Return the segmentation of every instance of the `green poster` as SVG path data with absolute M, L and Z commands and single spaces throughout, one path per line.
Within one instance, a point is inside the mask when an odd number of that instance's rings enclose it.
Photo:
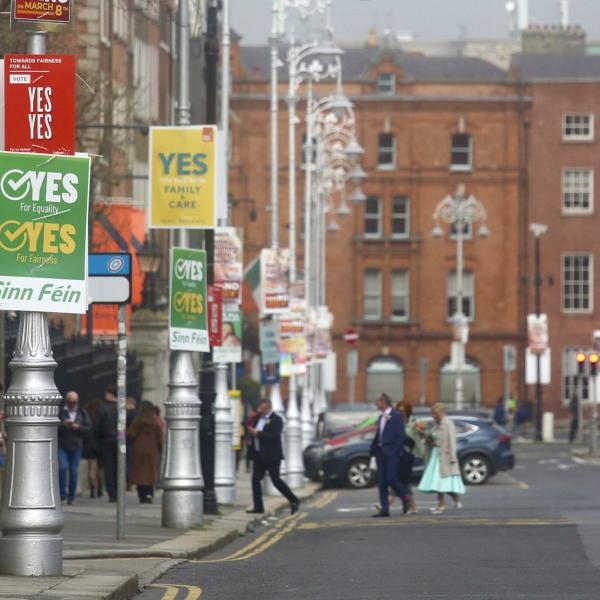
M 171 349 L 204 352 L 209 352 L 209 342 L 207 316 L 206 252 L 202 250 L 179 248 L 173 248 L 171 254 L 170 297 L 170 333 L 169 337 Z
M 0 152 L 0 310 L 9 310 L 70 313 L 84 313 L 87 309 L 87 236 L 90 159 L 86 156 L 71 156 Z

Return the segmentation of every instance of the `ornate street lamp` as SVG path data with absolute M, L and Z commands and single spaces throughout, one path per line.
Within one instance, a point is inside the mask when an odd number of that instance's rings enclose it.
M 449 195 L 436 206 L 433 217 L 436 224 L 432 231 L 432 235 L 437 238 L 442 237 L 443 231 L 440 222 L 448 223 L 454 228 L 457 247 L 456 290 L 456 313 L 450 318 L 453 325 L 452 362 L 453 366 L 456 370 L 455 385 L 455 406 L 457 410 L 462 410 L 464 406 L 463 371 L 465 356 L 464 348 L 468 340 L 468 318 L 463 312 L 463 242 L 465 227 L 472 228 L 474 223 L 479 222 L 480 226 L 478 232 L 479 237 L 487 237 L 490 233 L 485 223 L 487 216 L 484 206 L 473 196 L 465 197 L 465 185 L 459 185 L 454 196 Z
M 146 234 L 143 246 L 137 253 L 141 271 L 144 273 L 144 282 L 142 296 L 141 308 L 156 309 L 156 300 L 155 277 L 159 270 L 162 260 L 162 253 L 159 247 L 154 244 Z

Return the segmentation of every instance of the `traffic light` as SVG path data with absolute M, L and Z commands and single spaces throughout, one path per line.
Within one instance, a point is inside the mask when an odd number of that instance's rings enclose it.
M 578 375 L 585 375 L 585 371 L 586 355 L 583 351 L 578 351 L 576 355 L 577 368 L 578 370 L 577 371 Z
M 590 366 L 590 375 L 594 376 L 596 373 L 598 361 L 600 360 L 600 355 L 596 352 L 590 352 L 588 355 L 588 359 Z

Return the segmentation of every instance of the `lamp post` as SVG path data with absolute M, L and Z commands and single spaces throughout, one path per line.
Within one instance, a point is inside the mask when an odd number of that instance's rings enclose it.
M 162 260 L 162 252 L 150 239 L 147 235 L 142 246 L 137 254 L 141 271 L 144 273 L 144 282 L 143 286 L 141 308 L 156 310 L 156 299 L 155 278 L 160 268 Z
M 529 230 L 533 233 L 535 240 L 535 309 L 536 315 L 539 319 L 541 312 L 541 287 L 542 283 L 541 270 L 541 255 L 540 257 L 541 236 L 547 231 L 548 227 L 543 224 L 532 223 Z M 542 410 L 543 402 L 541 382 L 541 352 L 536 352 L 536 385 L 535 389 L 536 405 L 536 428 L 535 437 L 536 441 L 542 441 Z
M 451 319 L 453 324 L 452 362 L 455 369 L 455 406 L 456 410 L 462 410 L 464 406 L 463 371 L 465 358 L 465 346 L 468 340 L 468 318 L 464 313 L 463 299 L 464 295 L 463 282 L 463 243 L 465 228 L 471 228 L 476 221 L 481 223 L 477 234 L 481 237 L 487 237 L 490 233 L 485 223 L 487 216 L 484 206 L 473 196 L 465 197 L 465 185 L 459 185 L 454 196 L 448 196 L 438 203 L 433 214 L 433 218 L 436 224 L 432 232 L 434 237 L 441 237 L 443 232 L 439 221 L 449 224 L 454 228 L 457 248 L 456 283 L 456 303 L 455 312 Z

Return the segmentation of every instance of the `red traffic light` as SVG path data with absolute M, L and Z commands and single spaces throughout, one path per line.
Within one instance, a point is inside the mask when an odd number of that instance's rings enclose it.
M 576 356 L 576 361 L 580 364 L 586 363 L 585 362 L 586 358 L 586 354 L 582 352 L 578 352 Z

